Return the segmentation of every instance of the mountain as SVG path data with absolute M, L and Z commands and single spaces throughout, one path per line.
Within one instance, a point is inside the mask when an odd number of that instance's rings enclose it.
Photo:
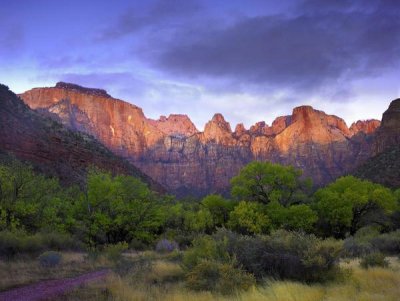
M 394 188 L 400 188 L 400 99 L 393 100 L 389 107 L 383 114 L 381 126 L 376 132 L 374 136 L 374 151 L 378 154 L 374 156 L 354 171 L 355 175 L 362 178 L 368 179 L 374 182 L 383 184 L 383 185 Z
M 74 128 L 83 131 L 91 132 L 92 129 L 87 117 L 76 107 L 70 104 L 67 100 L 55 103 L 50 109 L 37 112 L 32 110 L 16 95 L 5 86 L 0 84 L 0 153 L 10 153 L 21 160 L 30 162 L 36 169 L 51 176 L 57 176 L 64 184 L 83 183 L 88 166 L 95 166 L 116 174 L 126 174 L 138 177 L 145 181 L 155 190 L 164 191 L 163 187 L 125 160 L 117 156 L 91 136 L 84 133 L 68 129 L 56 121 L 69 121 Z M 42 115 L 51 116 L 55 121 Z
M 87 132 L 103 143 L 116 154 L 124 157 L 173 193 L 180 195 L 192 194 L 201 195 L 212 192 L 226 192 L 229 187 L 229 181 L 244 165 L 253 160 L 270 161 L 293 165 L 304 170 L 304 174 L 313 178 L 316 185 L 323 185 L 349 172 L 375 154 L 375 132 L 379 130 L 380 122 L 376 120 L 359 121 L 348 128 L 343 119 L 306 106 L 294 108 L 291 115 L 278 117 L 270 126 L 261 121 L 247 129 L 241 124 L 237 125 L 234 131 L 221 114 L 217 114 L 206 124 L 203 132 L 199 132 L 186 115 L 172 115 L 155 120 L 146 118 L 141 109 L 134 105 L 112 97 L 103 90 L 86 88 L 66 83 L 57 83 L 55 87 L 32 89 L 20 95 L 27 105 L 41 113 L 59 120 L 71 129 Z

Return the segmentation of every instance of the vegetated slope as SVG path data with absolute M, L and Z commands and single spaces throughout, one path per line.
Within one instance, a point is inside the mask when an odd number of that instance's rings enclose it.
M 11 153 L 18 159 L 29 162 L 39 171 L 51 176 L 57 176 L 64 184 L 78 183 L 83 185 L 86 172 L 88 167 L 93 166 L 109 171 L 115 174 L 127 174 L 141 178 L 153 188 L 163 192 L 163 188 L 149 177 L 125 160 L 117 156 L 92 137 L 86 134 L 68 129 L 61 124 L 51 119 L 42 116 L 28 107 L 19 97 L 9 90 L 7 86 L 0 84 L 0 151 L 4 153 Z
M 368 161 L 357 169 L 354 173 L 355 176 L 366 179 L 370 180 L 376 183 L 379 183 L 388 187 L 396 188 L 400 188 L 400 145 L 388 149 L 385 151 L 368 160 Z
M 295 107 L 291 115 L 277 117 L 270 127 L 264 122 L 259 122 L 247 129 L 239 123 L 234 130 L 221 114 L 217 114 L 206 124 L 203 132 L 199 132 L 186 115 L 172 115 L 155 120 L 146 118 L 141 108 L 110 96 L 103 90 L 86 88 L 66 83 L 57 83 L 55 87 L 32 89 L 20 95 L 28 106 L 61 122 L 71 128 L 89 133 L 118 155 L 127 159 L 173 193 L 183 195 L 191 194 L 202 195 L 214 192 L 224 192 L 228 190 L 230 179 L 237 174 L 242 167 L 253 160 L 269 161 L 284 164 L 290 164 L 303 170 L 305 175 L 313 178 L 315 184 L 321 186 L 352 170 L 372 156 L 372 137 L 381 122 L 377 120 L 358 121 L 349 128 L 342 119 L 307 106 Z
M 368 179 L 374 182 L 383 184 L 383 185 L 395 188 L 400 188 L 400 98 L 392 101 L 389 107 L 383 114 L 381 126 L 376 132 L 374 136 L 374 142 L 373 146 L 374 150 L 377 155 L 368 160 L 367 162 L 355 170 L 354 174 L 357 176 Z

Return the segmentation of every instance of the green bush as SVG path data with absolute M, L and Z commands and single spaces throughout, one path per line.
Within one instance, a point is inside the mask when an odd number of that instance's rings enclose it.
M 280 279 L 290 279 L 309 282 L 324 281 L 329 279 L 335 276 L 338 269 L 337 264 L 342 248 L 342 243 L 333 239 L 321 240 L 314 235 L 280 230 L 275 232 L 268 236 L 263 236 L 253 237 L 240 235 L 225 230 L 221 230 L 213 237 L 218 241 L 226 241 L 226 249 L 230 258 L 235 258 L 239 264 L 247 271 L 253 274 L 257 279 L 261 279 L 265 277 L 272 277 Z
M 40 255 L 38 259 L 40 264 L 42 267 L 51 268 L 55 267 L 60 264 L 62 259 L 62 255 L 58 252 L 54 251 L 46 251 Z
M 16 232 L 2 231 L 0 234 L 0 256 L 9 259 L 17 255 L 22 254 L 37 255 L 41 253 L 46 247 L 43 243 L 42 239 L 40 235 L 29 236 L 21 232 Z
M 382 234 L 378 236 L 371 239 L 371 245 L 376 249 L 383 253 L 388 254 L 400 254 L 400 230 L 397 230 L 397 231 L 389 233 Z
M 119 242 L 119 243 L 111 245 L 106 245 L 104 248 L 104 253 L 106 257 L 106 258 L 115 263 L 122 260 L 122 253 L 128 249 L 128 244 L 125 242 Z
M 344 255 L 350 257 L 360 257 L 365 256 L 373 252 L 374 250 L 373 246 L 372 245 L 369 241 L 360 241 L 353 237 L 348 237 L 350 238 L 345 239 L 343 244 L 344 250 Z
M 366 255 L 362 260 L 361 259 L 360 266 L 363 268 L 367 269 L 371 267 L 388 267 L 389 265 L 389 263 L 386 258 L 384 254 L 377 252 Z
M 200 291 L 205 290 L 220 293 L 226 295 L 234 293 L 239 290 L 247 290 L 255 284 L 255 280 L 254 276 L 240 269 L 236 268 L 231 263 L 221 263 L 209 260 L 204 260 L 199 263 L 187 274 L 186 281 L 187 286 L 191 289 Z
M 203 236 L 198 238 L 193 241 L 193 247 L 189 249 L 184 253 L 183 260 L 183 267 L 187 270 L 191 270 L 203 260 L 214 260 L 220 262 L 230 262 L 230 257 L 227 251 L 226 246 L 226 240 L 216 240 L 209 236 Z
M 9 259 L 18 255 L 25 255 L 36 256 L 46 250 L 62 250 L 81 249 L 80 243 L 72 239 L 72 237 L 66 234 L 52 233 L 38 233 L 33 235 L 29 235 L 23 232 L 15 231 L 16 232 L 4 231 L 0 231 L 0 257 L 4 257 Z

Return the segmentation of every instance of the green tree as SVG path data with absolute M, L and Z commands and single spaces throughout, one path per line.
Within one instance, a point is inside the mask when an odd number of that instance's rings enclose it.
M 201 203 L 211 214 L 214 228 L 216 227 L 220 227 L 225 225 L 229 219 L 229 214 L 233 209 L 236 204 L 232 201 L 228 200 L 219 195 L 212 194 L 207 196 L 203 199 Z
M 138 179 L 130 176 L 119 176 L 113 177 L 111 174 L 92 169 L 88 174 L 87 185 L 87 199 L 81 203 L 81 212 L 86 220 L 86 225 L 88 240 L 89 244 L 108 243 L 115 243 L 125 241 L 129 241 L 134 238 L 145 242 L 149 242 L 153 239 L 160 229 L 165 219 L 165 213 L 163 209 L 163 200 L 152 193 L 146 185 Z
M 265 206 L 266 213 L 271 220 L 274 229 L 278 229 L 283 228 L 287 230 L 300 230 L 310 232 L 313 228 L 318 218 L 317 213 L 313 210 L 307 204 L 294 205 L 287 207 L 282 206 L 281 204 L 276 201 L 274 201 Z
M 228 223 L 228 227 L 240 233 L 245 234 L 257 234 L 266 233 L 270 231 L 271 227 L 271 221 L 268 216 L 265 212 L 265 206 L 261 204 L 253 202 L 249 202 L 241 201 L 234 209 L 230 214 L 230 218 Z
M 302 171 L 296 169 L 291 166 L 285 166 L 268 162 L 261 162 L 255 161 L 250 163 L 241 170 L 238 176 L 232 178 L 231 183 L 232 187 L 231 194 L 242 200 L 255 201 L 260 203 L 267 204 L 273 201 L 277 201 L 285 207 L 294 204 L 298 204 L 306 201 L 311 185 L 310 180 L 301 180 Z
M 66 197 L 65 190 L 60 187 L 59 182 L 55 179 L 48 178 L 34 173 L 31 167 L 26 165 L 15 159 L 11 158 L 0 165 L 0 203 L 1 219 L 0 224 L 3 229 L 14 230 L 18 228 L 33 233 L 43 228 L 47 228 L 53 231 L 57 229 L 62 230 L 66 220 L 70 218 L 71 210 L 70 211 L 71 200 Z
M 315 201 L 315 208 L 318 213 L 320 219 L 320 223 L 326 225 L 326 231 L 337 237 L 344 237 L 348 231 L 353 236 L 357 230 L 363 226 L 370 224 L 382 224 L 382 220 L 374 215 L 370 215 L 371 212 L 380 210 L 386 214 L 393 212 L 398 206 L 394 193 L 389 189 L 366 180 L 362 180 L 351 176 L 346 176 L 339 179 L 324 188 L 318 190 L 314 195 Z

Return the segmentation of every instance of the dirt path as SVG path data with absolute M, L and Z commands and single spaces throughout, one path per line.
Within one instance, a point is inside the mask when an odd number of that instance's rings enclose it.
M 105 278 L 109 272 L 109 270 L 102 270 L 100 271 L 87 273 L 77 277 L 43 281 L 38 283 L 14 289 L 4 292 L 0 292 L 0 301 L 35 301 L 52 298 L 54 300 L 53 298 L 74 288 L 80 285 L 88 282 Z

